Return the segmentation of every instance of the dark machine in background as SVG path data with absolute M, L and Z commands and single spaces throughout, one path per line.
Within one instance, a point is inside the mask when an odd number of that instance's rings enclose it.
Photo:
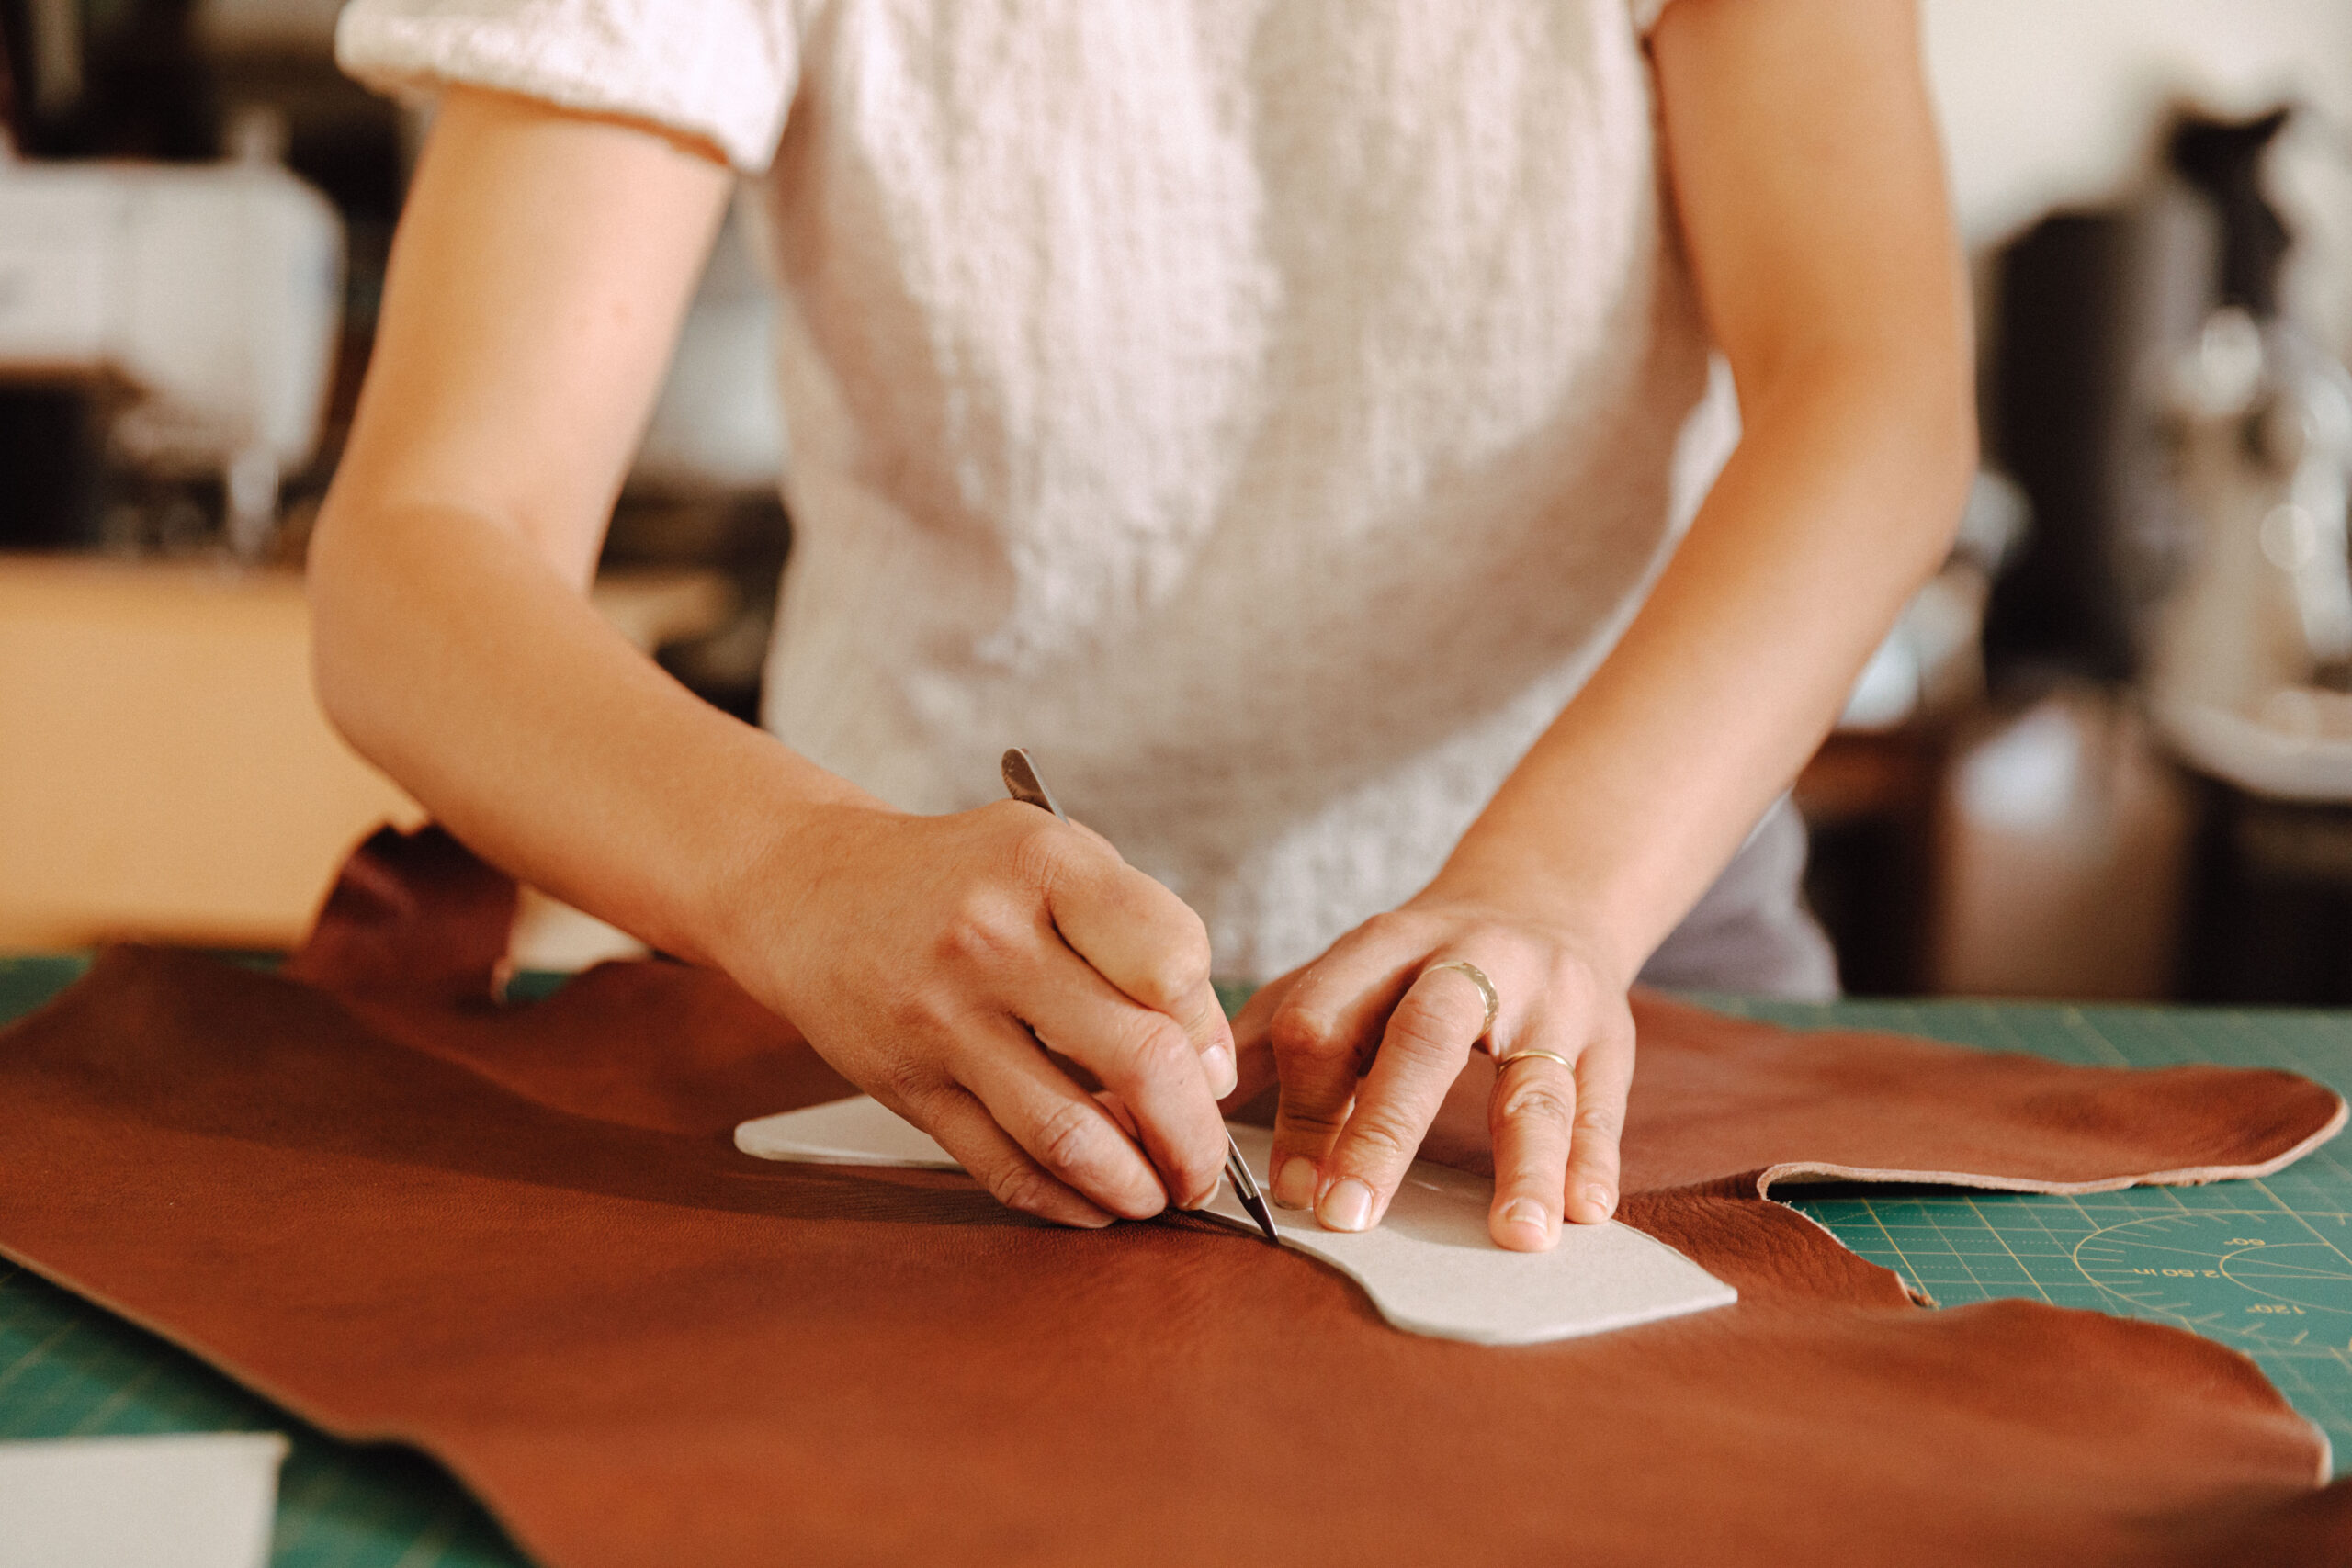
M 2279 278 L 2294 239 L 2266 193 L 2265 166 L 2290 111 L 2234 122 L 2183 115 L 2165 144 L 2166 173 L 2127 204 L 2045 219 L 1999 257 L 1986 383 L 1986 446 L 2032 500 L 2031 542 L 1994 592 L 1984 633 L 1988 676 L 1996 697 L 2017 704 L 2065 681 L 2128 690 L 2188 776 L 2191 823 L 2170 991 L 2188 1001 L 2352 1003 L 2352 710 L 2340 706 L 2352 637 L 2352 590 L 2344 525 L 2346 463 L 2352 459 L 2352 381 L 2282 314 Z
M 1916 718 L 1849 723 L 1798 786 L 1816 835 L 1813 897 L 1838 939 L 1849 987 L 1865 994 L 1967 990 L 2352 1003 L 2352 762 L 2340 797 L 2327 794 L 2324 745 L 2340 721 L 2351 759 L 2352 610 L 2343 525 L 2343 468 L 2331 463 L 2330 400 L 2340 378 L 2282 314 L 2278 276 L 2295 240 L 2266 197 L 2265 171 L 2287 114 L 2227 123 L 2184 115 L 2168 137 L 2165 174 L 2122 203 L 2044 219 L 1990 265 L 1982 389 L 1988 464 L 2015 479 L 1980 484 L 1972 537 L 1888 645 L 1915 654 Z M 371 346 L 387 255 L 420 122 L 341 75 L 327 46 L 330 2 L 252 8 L 180 0 L 0 0 L 0 120 L 14 153 L 1 175 L 0 264 L 0 549 L 293 563 L 340 452 Z M 10 287 L 54 264 L 42 224 L 9 223 L 33 183 L 51 178 L 84 207 L 119 175 L 128 202 L 161 178 L 264 185 L 294 207 L 293 186 L 332 216 L 336 271 L 307 303 L 297 276 L 277 292 L 300 331 L 324 336 L 310 381 L 291 360 L 250 378 L 311 398 L 311 427 L 252 465 L 207 415 L 240 415 L 240 388 L 201 385 L 166 411 L 106 353 L 8 354 Z M 788 528 L 778 503 L 763 287 L 742 224 L 723 237 L 608 540 L 606 563 L 640 573 L 689 568 L 725 580 L 732 609 L 659 655 L 687 684 L 735 714 L 753 716 Z M 1986 727 L 2053 702 L 2075 717 L 2024 730 L 2068 742 L 2143 796 L 2177 795 L 2177 855 L 2163 831 L 2060 813 L 2018 829 L 2013 794 L 1981 790 Z M 2111 965 L 2112 987 L 2011 959 L 2124 928 L 2162 963 Z M 2027 921 L 2018 908 L 2058 876 L 2049 845 L 2104 854 L 2104 868 Z M 2009 956 L 1970 960 L 1968 933 L 2012 927 Z M 270 340 L 268 298 L 248 294 L 235 330 Z M 265 11 L 310 18 L 294 31 L 221 23 Z M 1954 828 L 1978 795 L 2011 819 Z M 184 302 L 206 318 L 233 316 L 192 285 Z
M 0 351 L 0 549 L 89 548 L 138 556 L 188 554 L 231 537 L 250 559 L 300 547 L 300 525 L 332 471 L 364 363 L 402 179 L 398 112 L 341 76 L 317 51 L 205 33 L 192 0 L 0 0 L 0 98 L 14 161 L 0 171 L 8 232 L 0 232 L 0 278 L 34 301 L 0 299 L 26 318 Z M 77 334 L 60 326 L 45 357 L 38 296 L 74 273 L 103 273 L 111 317 Z M 239 421 L 253 427 L 240 449 Z
M 15 153 L 0 169 L 0 551 L 85 551 L 148 560 L 225 555 L 254 565 L 295 563 L 339 457 L 369 356 L 390 243 L 422 122 L 340 73 L 331 56 L 334 4 L 204 6 L 190 0 L 0 0 L 0 123 Z M 787 529 L 777 502 L 763 289 L 732 227 L 694 311 L 647 451 L 613 522 L 606 563 L 636 570 L 713 570 L 731 584 L 734 608 L 717 631 L 662 648 L 662 660 L 692 687 L 734 713 L 752 716 Z M 244 340 L 192 353 L 189 332 L 152 311 L 91 330 L 56 352 L 35 306 L 11 344 L 10 284 L 43 285 L 96 267 L 129 273 L 141 267 L 167 283 L 153 293 L 202 326 L 242 308 Z M 180 259 L 254 250 L 254 233 L 239 228 L 241 178 L 283 201 L 322 197 L 336 231 L 327 301 L 296 277 L 275 301 L 242 286 L 236 265 L 180 272 Z M 245 414 L 243 401 L 306 401 L 295 438 L 259 457 L 242 492 L 236 437 L 218 430 L 189 454 L 187 426 Z M 138 380 L 179 381 L 177 451 L 141 442 L 140 401 L 172 402 Z M 283 346 L 306 333 L 325 337 L 309 351 L 311 381 Z M 145 222 L 145 241 L 112 242 L 165 204 L 178 223 Z M 158 187 L 213 199 L 213 210 L 194 214 L 191 197 L 156 203 Z M 763 380 L 745 391 L 748 364 Z

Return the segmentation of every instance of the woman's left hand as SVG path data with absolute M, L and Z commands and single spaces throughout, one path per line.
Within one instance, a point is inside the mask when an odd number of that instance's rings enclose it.
M 1236 1021 L 1236 1041 L 1245 1064 L 1270 1049 L 1282 1088 L 1270 1164 L 1273 1201 L 1289 1208 L 1312 1207 L 1325 1227 L 1353 1232 L 1377 1224 L 1473 1047 L 1483 1041 L 1500 1065 L 1489 1107 L 1496 1182 L 1488 1229 L 1498 1246 L 1527 1251 L 1551 1247 L 1564 1218 L 1589 1224 L 1607 1221 L 1618 1201 L 1618 1145 L 1634 1063 L 1634 1032 L 1623 978 L 1606 971 L 1595 946 L 1554 916 L 1531 914 L 1529 901 L 1481 889 L 1446 887 L 1443 878 L 1404 907 L 1367 920 L 1308 965 L 1263 987 Z M 1460 964 L 1470 964 L 1489 979 L 1498 1004 L 1489 1031 L 1486 994 Z

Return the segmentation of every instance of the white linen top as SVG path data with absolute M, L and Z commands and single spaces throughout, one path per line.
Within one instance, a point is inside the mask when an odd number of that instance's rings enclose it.
M 1304 961 L 1358 920 L 1410 897 L 1623 629 L 1677 534 L 1676 452 L 1686 429 L 1684 496 L 1723 450 L 1721 422 L 1697 421 L 1709 350 L 1665 197 L 1644 34 L 1665 0 L 356 0 L 341 17 L 339 59 L 366 82 L 412 93 L 462 80 L 706 136 L 763 187 L 776 274 L 794 544 L 768 674 L 767 721 L 794 748 L 905 808 L 942 812 L 997 798 L 1000 751 L 1027 745 L 1063 803 L 1203 914 L 1222 976 L 1261 979 Z

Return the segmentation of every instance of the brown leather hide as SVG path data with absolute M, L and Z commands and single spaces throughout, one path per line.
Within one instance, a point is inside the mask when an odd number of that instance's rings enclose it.
M 2334 1095 L 2290 1075 L 2199 1068 L 2145 1074 L 2073 1068 L 1876 1035 L 1799 1035 L 1645 999 L 1624 1216 L 1738 1286 L 1738 1306 L 1589 1339 L 1505 1350 L 1410 1337 L 1385 1326 L 1351 1285 L 1312 1260 L 1189 1218 L 1083 1234 L 1027 1223 L 956 1176 L 763 1164 L 731 1149 L 732 1122 L 846 1091 L 791 1032 L 717 976 L 664 964 L 608 964 L 527 1008 L 489 1003 L 507 910 L 500 886 L 438 840 L 378 840 L 364 852 L 306 953 L 275 977 L 156 949 L 110 951 L 79 986 L 0 1038 L 0 1250 L 165 1334 L 338 1434 L 408 1439 L 439 1455 L 547 1564 L 965 1563 L 2308 1563 L 2352 1562 L 2352 1490 L 2318 1487 L 2323 1443 L 2243 1358 L 2184 1332 L 2017 1302 L 1928 1312 L 1808 1221 L 1758 1196 L 1759 1174 L 1793 1163 L 2061 1183 L 2268 1163 L 2311 1142 L 2340 1115 Z

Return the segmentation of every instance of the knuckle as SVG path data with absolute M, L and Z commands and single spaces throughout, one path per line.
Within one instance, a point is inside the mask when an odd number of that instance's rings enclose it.
M 1367 1165 L 1393 1168 L 1410 1160 L 1420 1146 L 1420 1129 L 1408 1124 L 1403 1117 L 1391 1113 L 1361 1111 L 1348 1129 L 1347 1141 L 1350 1163 L 1360 1167 Z
M 993 1174 L 988 1181 L 989 1190 L 996 1200 L 1006 1207 L 1028 1213 L 1050 1216 L 1058 1194 L 1058 1183 L 1037 1168 L 1022 1163 L 1011 1163 Z
M 1497 1103 L 1498 1121 L 1511 1122 L 1524 1127 L 1531 1124 L 1567 1134 L 1577 1114 L 1570 1097 L 1555 1085 L 1540 1081 L 1514 1086 Z
M 1046 1168 L 1060 1173 L 1077 1172 L 1088 1167 L 1099 1136 L 1101 1116 L 1089 1102 L 1071 1100 L 1064 1102 L 1037 1127 L 1030 1151 Z
M 1143 978 L 1137 1000 L 1159 1010 L 1170 1010 L 1190 1000 L 1210 979 L 1211 955 L 1205 930 L 1194 916 L 1190 929 L 1168 948 L 1159 964 Z
M 911 1053 L 897 1052 L 885 1056 L 879 1066 L 877 1088 L 884 1091 L 881 1097 L 922 1113 L 939 1087 L 939 1077 L 929 1061 Z
M 1315 1061 L 1341 1055 L 1341 1047 L 1329 1019 L 1287 1005 L 1276 1012 L 1269 1026 L 1269 1040 L 1279 1060 Z
M 1440 1006 L 1419 993 L 1409 994 L 1392 1013 L 1383 1049 L 1400 1052 L 1410 1056 L 1445 1058 L 1466 1055 L 1471 1037 L 1470 1029 L 1479 1021 L 1473 1019 L 1466 1023 L 1452 1016 L 1453 1009 Z
M 1146 1007 L 1163 1012 L 1172 1012 L 1192 998 L 1204 975 L 1196 976 L 1190 964 L 1181 961 L 1163 960 L 1143 973 L 1128 977 L 1125 988 L 1132 998 Z
M 1344 1104 L 1328 1115 L 1310 1108 L 1294 1108 L 1285 1102 L 1281 1113 L 1275 1139 L 1276 1145 L 1285 1150 L 1310 1149 L 1318 1150 L 1326 1146 L 1343 1126 L 1347 1108 Z
M 1051 888 L 1063 874 L 1074 847 L 1073 840 L 1084 841 L 1055 819 L 1029 808 L 1024 812 L 1028 818 L 1013 833 L 1007 847 L 1013 876 L 1021 885 L 1041 891 Z
M 1593 1015 L 1606 1012 L 1605 998 L 1595 976 L 1581 964 L 1561 960 L 1546 965 L 1544 983 L 1546 994 L 1564 1010 Z
M 1110 1044 L 1115 1061 L 1127 1075 L 1138 1079 L 1149 1079 L 1190 1070 L 1195 1055 L 1188 1038 L 1173 1021 L 1161 1013 L 1136 1008 L 1124 1016 Z
M 1622 1102 L 1611 1099 L 1596 1098 L 1588 1100 L 1577 1111 L 1574 1122 L 1578 1133 L 1596 1134 L 1614 1142 L 1621 1134 L 1624 1118 L 1624 1108 Z
M 1002 961 L 1017 949 L 1018 938 L 1001 902 L 979 893 L 959 900 L 941 927 L 935 940 L 939 957 L 947 964 L 958 967 L 989 967 Z

